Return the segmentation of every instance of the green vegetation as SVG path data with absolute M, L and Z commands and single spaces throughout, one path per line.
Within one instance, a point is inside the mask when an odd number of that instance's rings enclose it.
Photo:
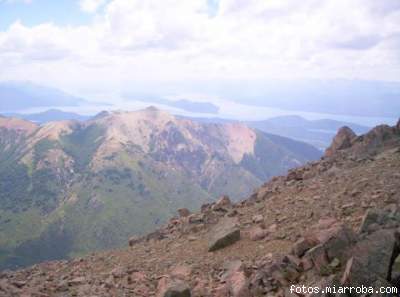
M 290 160 L 304 160 L 301 153 L 297 154 L 290 150 L 290 143 L 283 139 L 274 139 L 262 133 L 258 133 L 254 155 L 246 155 L 240 164 L 236 164 L 213 133 L 203 135 L 198 140 L 187 137 L 179 125 L 172 126 L 159 134 L 150 134 L 150 153 L 145 153 L 147 147 L 128 142 L 115 149 L 111 145 L 107 156 L 98 155 L 91 164 L 99 146 L 103 144 L 107 127 L 95 123 L 74 125 L 72 133 L 59 135 L 58 140 L 30 138 L 0 128 L 0 269 L 26 266 L 40 261 L 73 257 L 92 251 L 123 246 L 130 236 L 143 234 L 153 230 L 173 216 L 178 208 L 185 207 L 193 210 L 223 194 L 228 194 L 235 200 L 245 198 L 255 188 L 272 175 L 281 173 L 293 164 Z M 210 148 L 198 145 L 198 141 L 206 141 Z
M 298 144 L 297 150 L 292 150 L 291 146 L 292 142 L 297 143 L 299 142 L 289 140 L 285 138 L 260 132 L 258 132 L 253 155 L 246 154 L 239 165 L 255 175 L 261 180 L 265 181 L 272 177 L 272 176 L 284 174 L 289 169 L 307 160 L 307 158 L 303 156 L 311 153 L 307 150 L 311 147 L 307 145 Z
M 47 138 L 45 138 L 36 143 L 34 147 L 33 153 L 34 157 L 33 155 L 34 166 L 36 166 L 39 160 L 44 159 L 49 150 L 53 149 L 57 147 L 57 142 L 49 139 Z
M 24 207 L 29 207 L 29 201 L 31 198 L 29 194 L 29 190 L 31 183 L 30 177 L 28 175 L 28 170 L 26 165 L 20 164 L 14 164 L 14 166 L 9 166 L 1 167 L 0 174 L 0 202 L 1 204 L 0 208 L 4 210 L 16 212 L 23 210 Z
M 26 148 L 25 143 L 26 140 L 25 136 L 20 135 L 14 131 L 7 130 L 0 128 L 0 171 L 2 171 L 8 166 L 13 165 L 14 162 L 20 158 Z
M 62 136 L 60 142 L 62 147 L 66 153 L 72 157 L 75 161 L 75 170 L 80 171 L 84 170 L 86 166 L 91 162 L 91 158 L 101 143 L 102 138 L 104 134 L 104 129 L 98 125 L 93 124 L 87 127 L 80 127 L 75 130 L 70 134 Z
M 32 188 L 30 194 L 33 200 L 34 206 L 40 209 L 45 213 L 48 213 L 56 208 L 58 204 L 59 195 L 61 194 L 64 185 L 62 181 L 58 177 L 54 171 L 50 169 L 39 169 L 33 172 L 32 179 Z

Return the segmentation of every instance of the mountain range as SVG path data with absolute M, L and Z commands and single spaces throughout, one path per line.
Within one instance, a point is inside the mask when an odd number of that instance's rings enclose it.
M 4 116 L 9 117 L 13 117 L 22 119 L 26 120 L 40 124 L 44 124 L 49 122 L 62 121 L 73 120 L 80 121 L 84 121 L 88 120 L 93 116 L 87 116 L 72 112 L 68 112 L 56 109 L 50 109 L 45 111 L 36 113 L 3 113 Z
M 358 135 L 366 133 L 369 129 L 369 127 L 348 122 L 338 121 L 330 119 L 312 120 L 308 120 L 300 116 L 292 115 L 285 116 L 273 117 L 265 120 L 257 121 L 245 121 L 244 124 L 248 126 L 267 133 L 281 136 L 301 141 L 310 144 L 323 151 L 328 147 L 336 133 L 341 127 L 346 126 L 352 129 Z M 56 109 L 51 109 L 43 112 L 22 114 L 20 113 L 3 113 L 3 115 L 10 117 L 15 117 L 35 122 L 41 124 L 47 123 L 53 121 L 58 121 L 71 120 L 84 121 L 88 120 L 93 116 L 87 116 L 72 112 L 67 112 Z M 214 117 L 208 118 L 181 117 L 201 123 L 214 123 L 219 124 L 236 123 L 241 122 L 233 120 Z
M 32 108 L 46 107 L 77 106 L 86 102 L 84 99 L 71 95 L 57 89 L 34 84 L 29 82 L 0 82 L 0 112 L 10 112 L 18 110 L 22 110 Z
M 399 202 L 400 198 L 400 121 L 393 127 L 382 125 L 374 128 L 366 134 L 358 136 L 348 127 L 341 128 L 323 158 L 292 170 L 286 175 L 275 177 L 253 192 L 247 199 L 234 204 L 226 195 L 214 202 L 203 204 L 194 214 L 185 208 L 155 231 L 140 237 L 126 238 L 126 248 L 96 253 L 66 261 L 51 261 L 16 271 L 5 271 L 0 274 L 0 295 L 5 296 L 148 296 L 167 297 L 192 296 L 196 297 L 321 296 L 396 296 L 399 290 L 400 268 L 400 242 L 399 238 L 400 216 Z M 361 289 L 370 294 L 361 295 Z
M 164 222 L 180 208 L 195 209 L 221 195 L 230 195 L 233 200 L 237 201 L 245 197 L 265 181 L 290 169 L 320 157 L 321 153 L 311 145 L 256 130 L 239 123 L 217 124 L 206 124 L 175 117 L 163 111 L 152 107 L 134 112 L 103 112 L 86 121 L 55 121 L 40 125 L 27 120 L 0 116 L 0 268 L 13 268 L 46 260 L 72 257 L 96 250 L 118 247 L 131 235 L 140 235 L 152 230 Z

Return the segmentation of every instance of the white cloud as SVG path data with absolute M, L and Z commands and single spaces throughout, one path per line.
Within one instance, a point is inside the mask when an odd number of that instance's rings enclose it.
M 400 7 L 397 0 L 376 1 L 372 0 L 301 0 L 220 0 L 218 13 L 210 17 L 207 0 L 113 0 L 106 4 L 102 1 L 88 0 L 81 2 L 81 9 L 90 12 L 96 12 L 99 6 L 104 4 L 104 11 L 97 14 L 92 23 L 85 26 L 65 27 L 48 24 L 31 27 L 16 23 L 6 31 L 0 33 L 0 79 L 33 79 L 74 89 L 107 87 L 117 90 L 127 85 L 153 82 L 249 79 L 306 79 L 310 78 L 333 79 L 343 78 L 358 79 L 400 80 Z
M 79 4 L 81 9 L 82 10 L 89 13 L 93 13 L 97 11 L 100 7 L 106 3 L 106 0 L 80 0 Z

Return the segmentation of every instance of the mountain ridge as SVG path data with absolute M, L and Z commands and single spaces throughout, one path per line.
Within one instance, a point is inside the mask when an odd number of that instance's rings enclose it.
M 328 119 L 314 120 L 308 120 L 300 116 L 294 115 L 290 115 L 286 116 L 281 116 L 269 118 L 264 120 L 244 121 L 237 121 L 242 122 L 248 126 L 267 133 L 274 134 L 308 143 L 324 151 L 329 145 L 337 130 L 344 125 L 351 127 L 357 134 L 365 134 L 369 129 L 369 127 L 356 124 Z M 216 118 L 191 118 L 195 121 L 209 123 L 224 123 L 235 122 L 235 120 L 222 119 Z
M 180 207 L 194 209 L 220 195 L 228 193 L 235 201 L 246 196 L 266 179 L 320 156 L 320 152 L 308 145 L 281 138 L 275 138 L 240 124 L 217 125 L 213 124 L 207 125 L 177 118 L 163 111 L 153 108 L 135 112 L 106 112 L 84 122 L 71 120 L 45 123 L 41 125 L 18 119 L 0 119 L 5 123 L 13 123 L 0 128 L 0 167 L 0 250 L 0 262 L 4 268 L 32 264 L 45 260 L 64 258 L 89 252 L 95 250 L 121 246 L 128 235 L 135 234 L 139 235 L 152 230 L 164 222 Z M 55 240 L 63 247 L 55 247 L 51 245 Z M 19 126 L 28 125 L 21 133 Z
M 248 297 L 268 295 L 275 296 L 291 296 L 289 289 L 292 284 L 319 287 L 338 285 L 395 286 L 391 274 L 386 275 L 386 268 L 393 273 L 399 272 L 391 260 L 392 246 L 382 244 L 388 242 L 398 245 L 392 234 L 400 224 L 399 202 L 400 166 L 400 123 L 394 127 L 381 126 L 353 139 L 349 145 L 336 147 L 331 153 L 321 159 L 292 170 L 285 176 L 278 176 L 263 185 L 247 199 L 235 204 L 225 196 L 215 202 L 204 204 L 199 212 L 193 213 L 183 209 L 165 225 L 154 232 L 139 238 L 130 238 L 129 249 L 104 252 L 68 261 L 49 262 L 14 272 L 4 272 L 0 289 L 8 295 L 40 292 L 54 296 L 62 296 L 67 293 L 79 296 L 97 295 L 170 296 L 238 296 Z M 209 247 L 216 235 L 218 240 L 218 249 Z

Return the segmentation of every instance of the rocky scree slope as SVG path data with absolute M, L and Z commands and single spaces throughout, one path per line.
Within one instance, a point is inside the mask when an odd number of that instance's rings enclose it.
M 225 195 L 216 202 L 203 205 L 199 213 L 191 213 L 186 209 L 180 209 L 179 214 L 158 230 L 143 237 L 134 237 L 129 240 L 129 248 L 93 254 L 86 257 L 67 261 L 48 262 L 15 272 L 3 271 L 0 277 L 0 296 L 214 296 L 305 296 L 292 294 L 289 290 L 291 284 L 320 286 L 344 284 L 348 285 L 383 286 L 396 285 L 400 274 L 399 241 L 400 212 L 398 207 L 400 200 L 400 122 L 396 127 L 378 126 L 365 135 L 356 137 L 346 129 L 338 134 L 328 152 L 328 156 L 292 171 L 287 175 L 274 178 L 260 188 L 246 200 L 235 204 Z
M 305 162 L 319 157 L 319 152 L 311 146 L 283 138 L 273 137 L 239 124 L 217 125 L 198 124 L 188 120 L 182 120 L 155 108 L 150 108 L 136 112 L 104 112 L 86 122 L 70 121 L 50 122 L 40 126 L 20 119 L 0 117 L 0 269 L 21 267 L 44 261 L 78 256 L 91 251 L 124 246 L 127 236 L 144 234 L 155 229 L 176 213 L 177 208 L 199 209 L 200 205 L 224 193 L 228 194 L 234 199 L 244 198 L 267 179 Z

